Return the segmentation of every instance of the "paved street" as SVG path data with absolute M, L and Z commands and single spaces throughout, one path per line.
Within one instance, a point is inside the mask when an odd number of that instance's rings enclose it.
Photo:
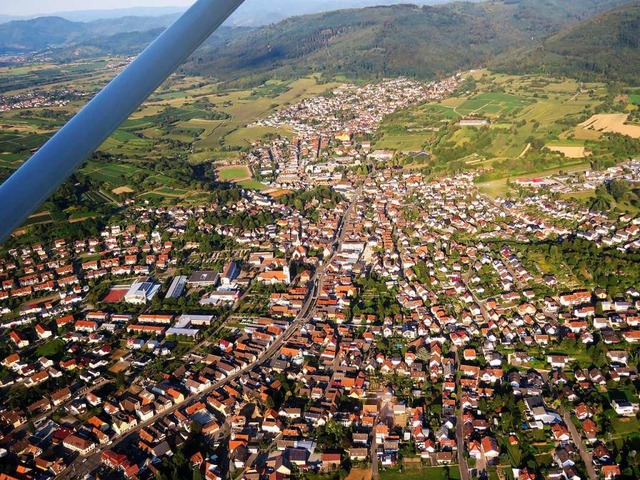
M 465 447 L 464 443 L 463 424 L 463 409 L 461 405 L 457 405 L 458 410 L 456 424 L 456 439 L 458 460 L 461 480 L 470 480 L 469 469 L 464 453 Z M 461 389 L 458 375 L 456 375 L 456 389 L 459 399 L 461 395 Z M 457 368 L 458 371 L 460 367 L 460 357 L 457 349 L 455 349 L 455 353 Z
M 571 418 L 571 415 L 562 405 L 559 410 L 577 448 L 586 467 L 586 470 L 590 480 L 598 480 L 598 476 L 595 470 L 591 454 L 586 449 L 581 437 L 574 424 Z

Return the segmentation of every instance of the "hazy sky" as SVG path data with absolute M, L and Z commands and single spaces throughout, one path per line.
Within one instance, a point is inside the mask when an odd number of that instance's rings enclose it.
M 136 7 L 141 6 L 145 7 L 186 6 L 193 4 L 196 0 L 0 0 L 0 14 L 5 15 L 28 15 L 68 11 L 104 9 Z

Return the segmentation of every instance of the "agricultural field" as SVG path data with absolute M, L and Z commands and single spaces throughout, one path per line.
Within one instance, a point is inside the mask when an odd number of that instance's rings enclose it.
M 39 147 L 48 140 L 49 136 L 36 133 L 27 133 L 19 132 L 17 133 L 0 133 L 0 152 L 7 154 L 29 154 L 31 150 Z
M 383 149 L 389 149 L 401 151 L 414 152 L 424 150 L 428 145 L 431 137 L 428 135 L 420 135 L 413 133 L 409 133 L 405 134 L 389 134 L 384 136 L 384 138 L 376 143 L 376 148 Z
M 41 224 L 51 223 L 53 220 L 53 218 L 49 212 L 44 212 L 42 213 L 38 213 L 31 216 L 26 221 L 23 226 L 29 226 Z
M 238 185 L 246 189 L 252 190 L 256 190 L 261 191 L 266 189 L 267 187 L 266 185 L 258 181 L 253 179 L 248 179 L 250 180 L 245 180 L 237 182 Z
M 222 161 L 231 163 L 240 161 L 240 150 L 249 148 L 251 144 L 271 134 L 293 135 L 286 129 L 247 126 L 252 122 L 269 115 L 277 108 L 335 88 L 339 83 L 323 84 L 315 76 L 287 82 L 273 80 L 254 88 L 221 91 L 220 85 L 203 78 L 174 75 L 112 135 L 99 147 L 99 152 L 117 160 L 105 164 L 91 159 L 80 169 L 80 173 L 103 185 L 101 189 L 114 195 L 134 194 L 138 197 L 160 202 L 204 198 L 186 171 L 178 176 L 166 162 L 175 162 L 178 171 L 180 163 L 187 162 L 193 165 Z M 68 106 L 13 111 L 0 114 L 0 178 L 7 176 L 35 151 L 87 101 L 83 99 L 70 102 Z M 3 93 L 7 95 L 21 94 L 37 83 L 45 91 L 67 86 L 91 95 L 115 75 L 116 70 L 107 66 L 112 63 L 123 63 L 122 59 L 107 58 L 94 61 L 73 63 L 63 71 L 54 65 L 38 65 L 7 69 L 0 67 L 0 77 L 3 81 Z M 237 182 L 246 188 L 263 190 L 265 186 L 253 179 L 250 170 L 230 171 L 220 176 L 224 180 Z M 95 202 L 90 197 L 84 197 L 90 204 L 84 206 L 87 213 Z M 154 168 L 155 162 L 162 162 L 165 168 Z M 74 217 L 80 216 L 80 212 L 73 212 Z M 12 81 L 4 82 L 10 76 Z
M 595 115 L 585 122 L 582 123 L 577 127 L 586 130 L 590 130 L 607 133 L 609 132 L 618 133 L 635 138 L 640 138 L 640 125 L 632 125 L 627 123 L 628 115 L 624 114 L 598 114 L 600 115 Z
M 515 110 L 527 106 L 530 102 L 524 97 L 500 93 L 484 93 L 470 98 L 458 107 L 454 108 L 454 112 L 463 116 L 472 116 L 483 115 L 491 117 L 499 117 L 503 115 L 507 115 Z
M 90 161 L 79 171 L 99 181 L 118 186 L 124 186 L 130 177 L 136 173 L 143 171 L 128 163 L 116 164 L 100 164 L 96 162 Z
M 551 151 L 560 153 L 564 154 L 568 158 L 584 158 L 589 157 L 590 153 L 584 143 L 579 141 L 573 140 L 564 140 L 566 141 L 552 142 L 546 144 L 546 148 Z
M 432 156 L 422 161 L 410 160 L 404 164 L 406 169 L 425 168 L 434 173 L 451 173 L 462 168 L 481 168 L 486 169 L 479 180 L 484 191 L 497 195 L 506 194 L 508 180 L 532 173 L 537 176 L 543 173 L 578 168 L 588 168 L 590 161 L 610 157 L 612 153 L 596 144 L 608 138 L 599 128 L 588 129 L 580 125 L 594 115 L 595 109 L 603 110 L 616 108 L 607 85 L 598 83 L 582 83 L 569 79 L 552 78 L 538 75 L 520 76 L 494 74 L 486 70 L 469 73 L 471 79 L 458 95 L 440 101 L 427 103 L 397 112 L 385 118 L 375 139 L 374 147 L 402 151 L 428 151 Z M 625 124 L 627 114 L 619 114 L 614 117 L 607 117 L 609 131 L 635 135 L 635 130 L 638 126 Z M 460 126 L 461 118 L 482 118 L 488 120 L 485 126 Z

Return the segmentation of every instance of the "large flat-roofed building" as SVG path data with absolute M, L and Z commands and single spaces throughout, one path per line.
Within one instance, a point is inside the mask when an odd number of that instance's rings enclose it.
M 198 327 L 209 326 L 215 319 L 215 317 L 211 315 L 201 315 L 185 314 L 180 317 L 175 325 L 167 330 L 166 335 L 169 336 L 175 335 L 176 336 L 184 336 L 194 338 L 198 338 L 202 330 Z
M 203 287 L 216 286 L 218 282 L 219 274 L 214 271 L 197 271 L 191 275 L 188 281 L 188 286 L 199 287 Z
M 240 292 L 236 290 L 217 290 L 217 291 L 210 293 L 200 300 L 200 305 L 213 305 L 230 304 L 234 304 L 240 297 Z
M 200 329 L 194 328 L 185 328 L 171 327 L 166 331 L 166 335 L 170 337 L 171 336 L 179 336 L 188 337 L 196 339 L 200 336 Z
M 172 298 L 178 298 L 183 295 L 188 280 L 188 276 L 176 276 L 173 280 L 165 296 L 165 299 Z
M 145 281 L 136 280 L 131 286 L 124 298 L 127 303 L 138 304 L 146 304 L 153 299 L 154 296 L 158 293 L 160 286 L 149 279 L 143 280 Z
M 175 326 L 179 327 L 181 325 L 209 326 L 215 319 L 216 317 L 212 315 L 183 314 L 178 320 L 177 324 Z

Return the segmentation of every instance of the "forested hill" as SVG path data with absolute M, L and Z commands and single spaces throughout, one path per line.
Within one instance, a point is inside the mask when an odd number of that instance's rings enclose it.
M 495 0 L 476 3 L 458 3 L 421 7 L 405 5 L 337 11 L 289 19 L 238 38 L 221 50 L 201 50 L 186 68 L 189 73 L 203 73 L 226 78 L 265 73 L 283 76 L 313 72 L 343 73 L 349 76 L 384 76 L 405 75 L 428 77 L 486 64 L 496 56 L 520 47 L 533 45 L 542 38 L 576 25 L 589 17 L 630 2 L 623 0 Z
M 511 54 L 496 58 L 494 69 L 510 73 L 544 73 L 565 75 L 586 80 L 618 80 L 637 84 L 640 80 L 640 1 L 634 4 L 611 11 L 588 20 L 575 27 L 545 39 L 539 45 L 521 49 Z
M 124 35 L 135 32 L 147 32 L 168 26 L 176 18 L 175 14 L 157 17 L 125 17 L 117 19 L 98 20 L 91 22 L 74 22 L 58 17 L 42 17 L 30 20 L 21 20 L 0 24 L 0 53 L 27 52 L 37 50 L 71 47 L 97 39 L 103 40 L 111 36 L 119 34 Z M 137 45 L 137 39 L 133 46 Z
M 222 28 L 182 68 L 185 73 L 211 76 L 219 79 L 258 82 L 270 77 L 296 77 L 315 72 L 364 78 L 405 75 L 421 78 L 431 78 L 465 69 L 489 65 L 512 71 L 546 71 L 579 75 L 586 69 L 597 75 L 624 79 L 633 78 L 637 65 L 638 19 L 638 0 L 487 0 L 478 2 L 457 2 L 434 6 L 397 5 L 335 11 L 291 18 L 259 29 Z M 33 51 L 46 48 L 52 57 L 60 60 L 114 54 L 137 54 L 175 17 L 160 17 L 130 17 L 82 23 L 56 18 L 46 18 L 0 24 L 0 53 Z M 612 8 L 634 5 L 602 15 Z

